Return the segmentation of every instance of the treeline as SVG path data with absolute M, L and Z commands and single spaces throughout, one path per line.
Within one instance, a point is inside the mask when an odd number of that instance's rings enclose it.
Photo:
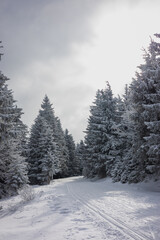
M 129 182 L 130 183 L 136 183 L 150 177 L 157 181 L 160 175 L 160 43 L 153 40 L 151 40 L 148 50 L 144 52 L 144 63 L 140 65 L 135 77 L 132 81 L 130 85 L 125 87 L 125 93 L 122 98 L 120 97 L 116 98 L 113 96 L 111 88 L 108 82 L 106 88 L 103 90 L 98 90 L 96 96 L 93 106 L 91 106 L 90 111 L 84 144 L 81 144 L 82 148 L 83 162 L 83 175 L 89 178 L 98 177 L 104 177 L 109 176 L 115 181 L 120 181 L 123 183 Z M 155 34 L 156 38 L 160 38 L 160 34 Z

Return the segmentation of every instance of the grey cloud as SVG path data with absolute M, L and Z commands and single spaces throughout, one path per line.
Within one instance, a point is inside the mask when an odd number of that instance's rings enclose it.
M 24 64 L 30 63 L 37 59 L 41 59 L 42 61 L 46 61 L 50 58 L 62 57 L 66 55 L 70 54 L 72 43 L 77 42 L 89 41 L 92 35 L 89 20 L 91 15 L 99 4 L 94 0 L 90 1 L 84 0 L 80 1 L 70 0 L 53 1 L 55 0 L 37 1 L 30 1 L 20 0 L 22 1 L 14 0 L 15 1 L 7 0 L 1 0 L 0 15 L 0 21 L 1 37 L 6 50 L 7 60 L 6 57 L 3 66 L 6 71 L 10 65 L 10 73 L 14 72 L 14 68 L 23 67 Z
M 70 82 L 70 78 L 79 71 L 81 71 L 80 66 L 75 66 L 69 63 L 69 72 L 67 69 L 67 58 L 70 59 L 73 53 L 72 47 L 75 42 L 77 44 L 91 41 L 93 34 L 90 24 L 91 17 L 103 1 L 91 0 L 32 0 L 0 0 L 0 21 L 1 39 L 3 42 L 5 54 L 1 63 L 2 70 L 11 80 L 8 85 L 13 89 L 15 97 L 18 101 L 18 105 L 22 107 L 25 113 L 23 117 L 25 124 L 31 125 L 40 107 L 44 94 L 48 94 L 52 101 L 58 116 L 62 119 L 63 125 L 76 132 L 76 126 L 80 119 L 80 115 L 83 110 L 82 105 L 86 99 L 86 106 L 88 101 L 84 96 L 87 92 L 93 91 L 84 86 L 79 85 L 78 81 L 75 77 L 75 84 Z M 77 104 L 79 100 L 82 104 Z M 50 65 L 46 71 L 47 65 Z
M 6 76 L 12 78 L 8 83 L 15 93 L 15 97 L 25 113 L 23 118 L 25 123 L 30 126 L 37 114 L 44 95 L 47 94 L 53 104 L 56 113 L 60 118 L 64 127 L 69 128 L 70 132 L 74 134 L 78 140 L 79 129 L 84 130 L 83 126 L 86 124 L 89 106 L 95 95 L 95 87 L 93 87 L 91 81 L 87 84 L 81 77 L 85 71 L 84 67 L 74 61 L 74 45 L 78 46 L 82 44 L 91 44 L 95 36 L 93 29 L 92 20 L 95 15 L 99 14 L 99 10 L 104 6 L 106 13 L 111 10 L 124 4 L 130 8 L 137 6 L 142 2 L 149 2 L 149 0 L 85 0 L 0 0 L 0 38 L 3 42 L 4 52 L 3 60 L 0 64 L 1 69 Z

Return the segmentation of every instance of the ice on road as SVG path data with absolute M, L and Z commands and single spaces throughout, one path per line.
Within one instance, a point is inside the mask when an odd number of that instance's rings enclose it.
M 110 240 L 160 240 L 160 182 L 130 184 L 112 183 L 110 179 L 104 179 L 96 181 L 85 180 L 82 176 L 55 180 L 49 185 L 45 186 L 34 186 L 35 198 L 29 202 L 23 202 L 20 196 L 5 199 L 0 201 L 0 240 L 67 240 L 99 240 L 103 239 Z

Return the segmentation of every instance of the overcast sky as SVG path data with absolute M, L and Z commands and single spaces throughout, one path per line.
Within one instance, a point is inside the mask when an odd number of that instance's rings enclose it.
M 0 63 L 0 70 L 10 79 L 8 87 L 14 91 L 14 98 L 18 101 L 17 105 L 23 108 L 24 113 L 23 118 L 24 123 L 30 127 L 36 117 L 45 94 L 47 94 L 54 107 L 55 115 L 60 118 L 63 128 L 67 128 L 77 142 L 84 137 L 83 131 L 86 129 L 89 113 L 89 106 L 92 105 L 97 89 L 105 88 L 106 81 L 109 81 L 114 94 L 122 94 L 126 83 L 130 83 L 135 74 L 136 67 L 142 63 L 143 47 L 147 48 L 150 40 L 154 33 L 160 33 L 160 0 L 0 0 L 0 40 L 2 40 L 5 54 Z

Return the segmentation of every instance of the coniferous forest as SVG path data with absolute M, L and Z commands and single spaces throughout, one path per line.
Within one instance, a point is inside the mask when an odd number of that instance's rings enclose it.
M 27 184 L 40 185 L 49 184 L 53 179 L 81 175 L 88 178 L 99 178 L 110 177 L 114 182 L 131 183 L 137 183 L 151 178 L 156 181 L 160 175 L 160 44 L 158 41 L 160 38 L 160 34 L 155 34 L 157 41 L 151 39 L 148 49 L 143 51 L 144 63 L 140 64 L 136 73 L 130 84 L 125 86 L 124 92 L 123 96 L 114 96 L 108 79 L 105 89 L 97 90 L 94 102 L 90 109 L 90 114 L 84 140 L 76 145 L 72 136 L 67 129 L 63 131 L 60 119 L 55 114 L 53 106 L 46 94 L 40 106 L 39 112 L 29 132 L 26 125 L 22 122 L 21 117 L 23 113 L 21 108 L 18 107 L 12 92 L 8 85 L 8 78 L 0 71 L 0 198 L 16 194 L 19 188 Z

